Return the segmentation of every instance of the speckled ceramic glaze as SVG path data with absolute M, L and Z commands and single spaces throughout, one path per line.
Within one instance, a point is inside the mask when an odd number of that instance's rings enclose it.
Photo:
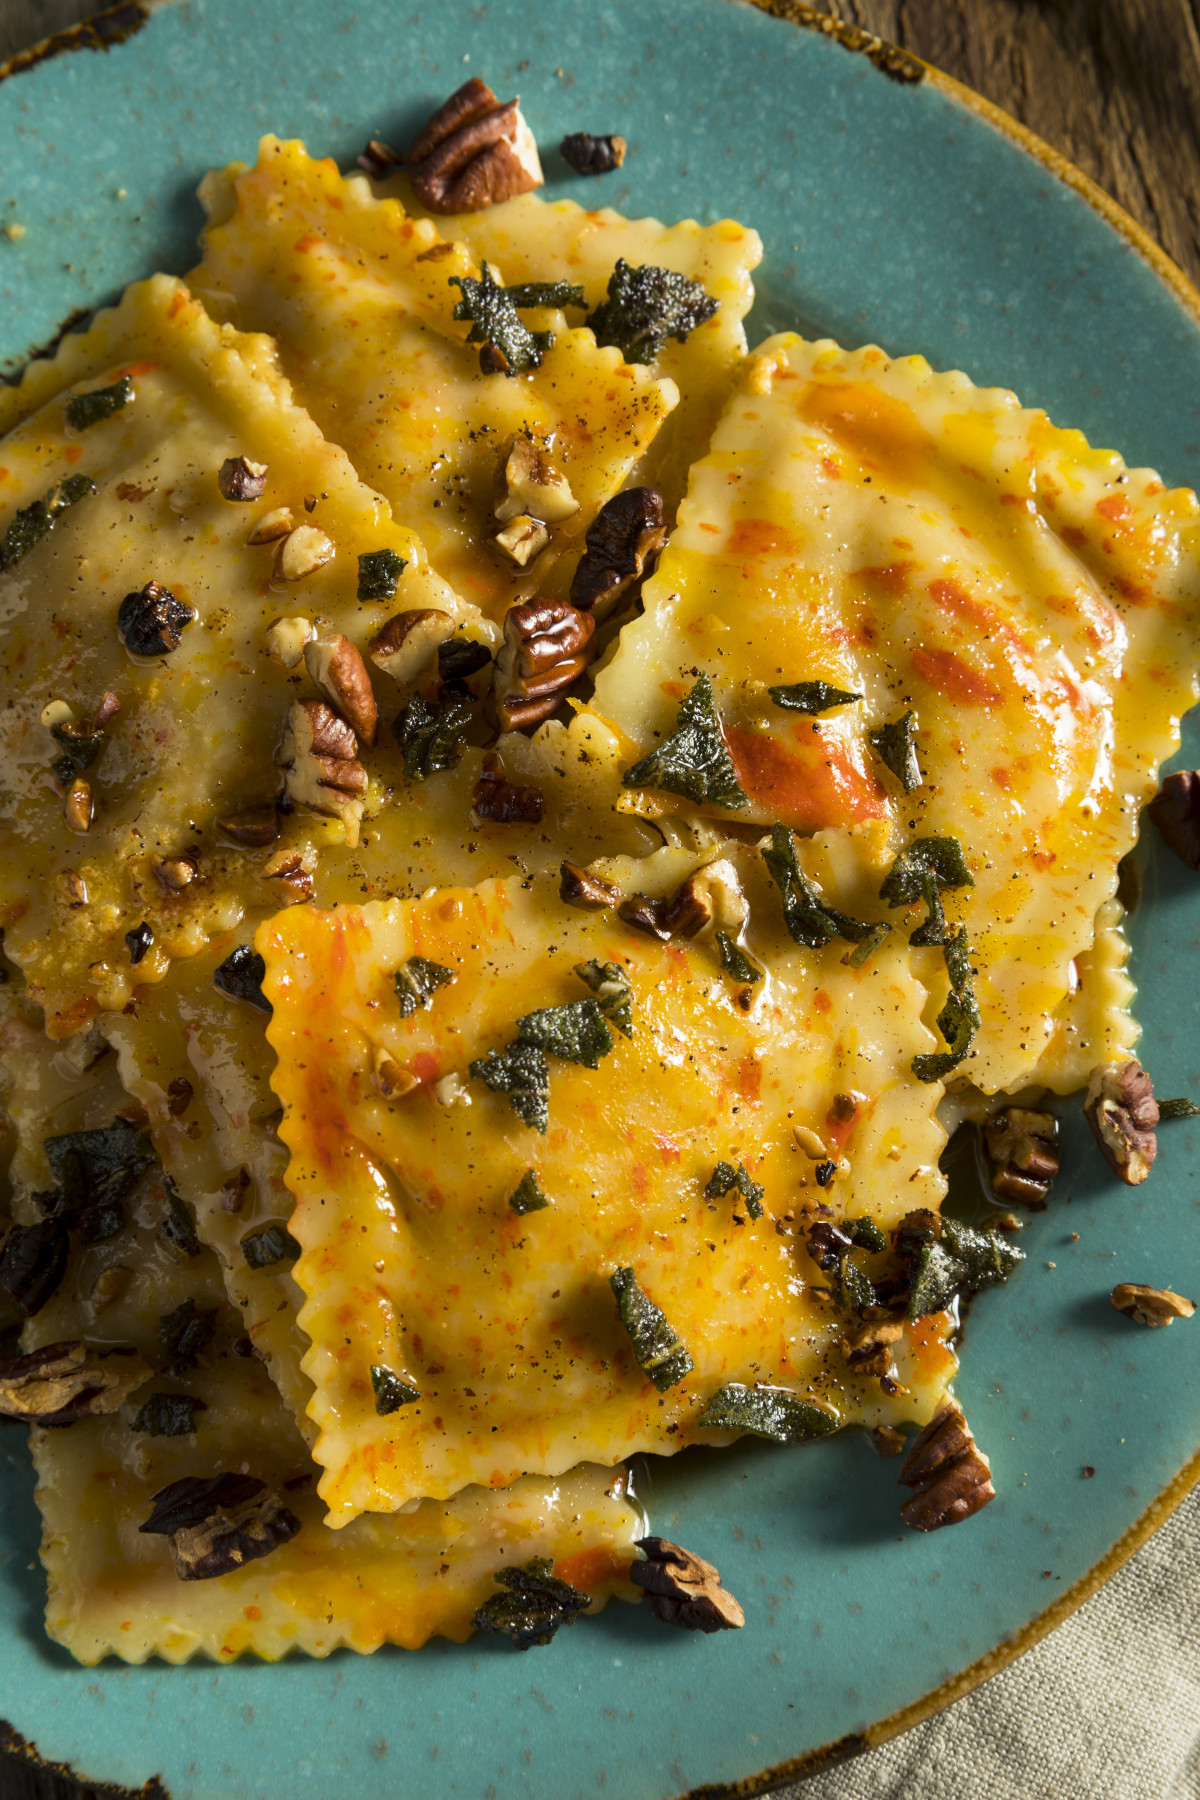
M 1106 1293 L 1119 1278 L 1200 1290 L 1200 1121 L 1167 1126 L 1152 1182 L 1133 1192 L 1108 1182 L 1074 1102 L 1065 1105 L 1064 1178 L 1022 1240 L 1030 1257 L 1009 1288 L 975 1304 L 958 1393 L 994 1468 L 999 1500 L 964 1527 L 925 1538 L 900 1526 L 895 1469 L 854 1435 L 794 1451 L 748 1446 L 652 1464 L 641 1480 L 655 1528 L 711 1556 L 746 1607 L 747 1629 L 713 1638 L 670 1632 L 622 1604 L 523 1656 L 496 1642 L 277 1665 L 79 1668 L 44 1638 L 32 1477 L 19 1430 L 0 1433 L 0 1714 L 41 1752 L 90 1778 L 138 1786 L 157 1773 L 174 1800 L 486 1799 L 651 1800 L 748 1780 L 871 1728 L 1036 1628 L 1031 1623 L 1105 1562 L 1200 1446 L 1200 1323 L 1141 1332 L 1112 1312 Z M 0 366 L 11 372 L 77 308 L 97 306 L 152 269 L 187 270 L 201 218 L 192 190 L 210 164 L 253 156 L 260 131 L 299 136 L 348 165 L 369 134 L 405 143 L 430 109 L 471 72 L 515 91 L 544 146 L 579 128 L 622 131 L 631 146 L 625 168 L 599 183 L 573 179 L 551 152 L 548 193 L 668 218 L 734 216 L 759 229 L 767 248 L 750 338 L 786 327 L 909 352 L 1003 386 L 1177 484 L 1200 473 L 1200 333 L 1186 298 L 1087 198 L 941 81 L 899 82 L 831 38 L 731 0 L 277 0 L 178 0 L 122 45 L 47 59 L 0 82 L 0 220 L 27 226 L 19 242 L 0 236 Z M 1145 1061 L 1160 1092 L 1200 1094 L 1200 1027 L 1194 1001 L 1200 885 L 1150 837 L 1143 847 L 1147 895 L 1132 928 Z

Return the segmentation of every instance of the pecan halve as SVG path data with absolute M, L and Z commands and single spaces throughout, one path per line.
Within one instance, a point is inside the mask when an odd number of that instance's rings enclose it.
M 484 81 L 471 77 L 434 114 L 410 148 L 409 167 L 416 196 L 431 212 L 447 214 L 480 210 L 542 186 L 544 179 L 534 139 L 515 99 L 503 105 Z
M 602 622 L 624 598 L 633 599 L 648 571 L 648 565 L 659 554 L 667 539 L 661 495 L 650 486 L 623 490 L 606 503 L 586 533 L 585 550 L 572 579 L 570 598 L 574 605 Z
M 986 1121 L 984 1128 L 985 1145 L 993 1168 L 992 1186 L 996 1194 L 1005 1200 L 1037 1209 L 1045 1207 L 1050 1184 L 1059 1172 L 1058 1121 L 1052 1114 L 1009 1106 Z
M 1110 1299 L 1114 1308 L 1139 1324 L 1152 1327 L 1168 1326 L 1176 1318 L 1190 1318 L 1196 1311 L 1194 1302 L 1169 1290 L 1136 1283 L 1119 1283 L 1111 1290 Z
M 503 823 L 538 823 L 542 817 L 543 797 L 536 787 L 514 785 L 508 781 L 502 760 L 495 752 L 485 754 L 481 775 L 472 792 L 472 809 L 480 819 Z
M 352 728 L 323 701 L 303 700 L 291 705 L 275 762 L 284 772 L 286 792 L 291 802 L 343 821 L 348 846 L 357 846 L 364 804 L 362 797 L 369 783 L 366 771 L 357 760 L 357 741 Z
M 900 1508 L 901 1519 L 916 1530 L 929 1531 L 957 1523 L 982 1509 L 995 1495 L 988 1458 L 976 1445 L 962 1411 L 954 1401 L 946 1399 L 932 1421 L 921 1431 L 905 1458 L 899 1478 L 902 1483 L 917 1490 Z
M 353 643 L 342 634 L 318 634 L 306 643 L 303 654 L 306 667 L 312 680 L 327 700 L 350 724 L 361 741 L 369 748 L 375 744 L 378 726 L 378 710 L 369 675 L 361 654 Z
M 143 1533 L 168 1536 L 177 1576 L 182 1580 L 210 1579 L 230 1572 L 266 1555 L 292 1538 L 301 1528 L 299 1520 L 260 1479 L 231 1471 L 211 1478 L 185 1477 L 152 1495 L 153 1513 L 138 1529 Z
M 744 1626 L 746 1616 L 737 1600 L 721 1586 L 718 1568 L 675 1543 L 655 1535 L 637 1541 L 646 1559 L 631 1565 L 630 1580 L 643 1589 L 643 1601 L 661 1622 L 684 1629 L 711 1632 Z
M 1126 1185 L 1138 1185 L 1146 1180 L 1157 1153 L 1156 1127 L 1160 1117 L 1149 1077 L 1134 1058 L 1121 1063 L 1113 1062 L 1100 1064 L 1092 1071 L 1084 1111 L 1097 1142 L 1110 1167 Z
M 495 663 L 494 689 L 498 719 L 503 730 L 514 730 L 542 721 L 555 711 L 565 690 L 583 673 L 589 663 L 596 621 L 562 600 L 535 598 L 509 609 L 504 622 L 504 642 Z
M 395 615 L 388 620 L 368 645 L 368 652 L 374 662 L 400 685 L 406 685 L 420 678 L 432 664 L 440 647 L 455 634 L 455 618 L 440 609 L 411 609 Z
M 0 1359 L 0 1413 L 41 1426 L 67 1426 L 82 1418 L 116 1412 L 128 1395 L 150 1377 L 152 1372 L 134 1349 L 101 1349 L 78 1340 L 56 1342 L 22 1356 Z
M 1192 870 L 1200 869 L 1200 770 L 1181 770 L 1166 777 L 1158 793 L 1148 807 L 1149 814 L 1169 848 Z

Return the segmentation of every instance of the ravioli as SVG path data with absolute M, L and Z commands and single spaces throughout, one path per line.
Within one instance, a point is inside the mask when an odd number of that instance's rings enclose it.
M 97 1010 L 124 1008 L 135 986 L 159 980 L 173 959 L 194 954 L 215 934 L 234 928 L 248 903 L 271 909 L 288 901 L 287 883 L 270 872 L 287 846 L 314 861 L 321 845 L 344 838 L 342 823 L 298 812 L 268 850 L 242 850 L 216 829 L 221 818 L 274 800 L 279 778 L 272 757 L 292 699 L 313 691 L 266 656 L 265 629 L 281 613 L 319 615 L 364 644 L 394 608 L 431 606 L 446 611 L 484 638 L 495 633 L 434 574 L 422 547 L 289 399 L 263 343 L 214 324 L 179 282 L 158 276 L 133 288 L 81 338 L 67 339 L 54 362 L 34 364 L 19 388 L 0 392 L 0 425 L 12 427 L 0 447 L 0 536 L 12 551 L 34 508 L 70 477 L 95 485 L 0 572 L 0 655 L 9 702 L 0 721 L 0 916 L 7 953 L 22 967 L 54 1037 L 77 1032 Z M 120 708 L 96 735 L 94 762 L 85 770 L 95 816 L 87 830 L 72 829 L 53 766 L 64 748 L 40 721 L 49 701 L 65 702 L 85 729 L 107 693 Z M 156 581 L 196 616 L 177 630 L 178 648 L 157 657 L 134 657 L 123 645 L 116 626 L 123 596 Z M 298 585 L 273 579 L 275 544 L 247 545 L 250 529 L 282 505 L 322 534 L 334 555 Z M 261 501 L 248 505 L 222 499 L 216 481 L 224 459 L 241 455 L 269 468 Z M 359 555 L 391 551 L 400 571 L 392 600 L 358 601 Z M 65 422 L 72 397 L 116 387 L 128 375 L 128 402 L 81 431 Z M 135 969 L 125 935 L 145 923 L 154 941 Z
M 498 617 L 521 586 L 531 591 L 561 552 L 579 540 L 604 502 L 622 486 L 678 398 L 674 382 L 624 362 L 618 349 L 597 349 L 593 335 L 552 308 L 527 312 L 528 325 L 556 333 L 540 367 L 517 377 L 481 373 L 478 347 L 466 343 L 470 327 L 452 317 L 462 293 L 450 281 L 480 274 L 466 244 L 443 238 L 430 222 L 410 219 L 395 200 L 375 200 L 364 177 L 341 177 L 332 161 L 310 159 L 302 144 L 265 137 L 255 167 L 216 177 L 202 191 L 215 209 L 204 238 L 204 261 L 190 279 L 215 314 L 250 330 L 272 332 L 298 396 L 327 434 L 347 450 L 360 474 L 386 495 L 396 517 L 422 536 L 436 567 L 459 592 Z M 523 431 L 545 446 L 568 483 L 580 510 L 554 527 L 549 545 L 525 577 L 494 544 L 493 485 L 502 443 Z
M 744 803 L 726 818 L 785 822 L 807 832 L 834 825 L 884 825 L 894 852 L 919 839 L 951 836 L 961 844 L 975 885 L 947 895 L 947 914 L 967 928 L 982 1026 L 953 1077 L 992 1093 L 1036 1079 L 1071 987 L 1073 961 L 1087 949 L 1163 760 L 1178 744 L 1180 715 L 1195 699 L 1200 586 L 1197 500 L 1051 423 L 1001 390 L 976 390 L 962 374 L 936 375 L 921 358 L 889 359 L 876 348 L 853 352 L 784 335 L 761 347 L 692 480 L 674 538 L 643 594 L 645 606 L 597 677 L 592 706 L 644 756 L 671 734 L 680 704 L 700 674 L 708 675 Z M 906 791 L 868 732 L 899 728 L 910 715 L 921 784 Z M 841 694 L 810 713 L 788 709 L 770 693 L 820 681 Z M 938 951 L 921 951 L 916 968 L 931 989 L 931 1020 L 947 991 Z M 682 810 L 679 797 L 639 786 L 623 803 L 645 812 Z M 1073 1087 L 1081 1074 L 1078 1058 L 1056 1070 L 1051 1056 L 1040 1079 Z
M 248 1651 L 272 1661 L 292 1651 L 322 1657 L 341 1646 L 367 1653 L 390 1641 L 413 1649 L 435 1634 L 465 1640 L 474 1610 L 496 1590 L 492 1572 L 508 1563 L 548 1556 L 560 1574 L 602 1603 L 613 1592 L 636 1597 L 626 1577 L 642 1522 L 623 1470 L 581 1468 L 552 1483 L 525 1477 L 499 1496 L 478 1487 L 396 1517 L 363 1519 L 335 1537 L 322 1522 L 311 1460 L 262 1363 L 246 1353 L 241 1315 L 225 1302 L 215 1258 L 205 1250 L 182 1260 L 159 1235 L 168 1206 L 160 1171 L 152 1170 L 129 1198 L 133 1219 L 120 1234 L 86 1247 L 76 1243 L 60 1290 L 23 1329 L 22 1349 L 78 1338 L 102 1347 L 133 1346 L 156 1373 L 114 1414 L 32 1434 L 48 1579 L 48 1634 L 88 1665 L 111 1654 L 136 1663 L 153 1654 L 177 1664 L 199 1653 L 224 1662 Z M 254 1472 L 276 1490 L 301 1523 L 297 1535 L 262 1559 L 211 1580 L 179 1581 L 165 1539 L 140 1533 L 156 1492 L 178 1478 L 226 1469 Z M 31 1191 L 53 1181 L 40 1146 L 48 1134 L 104 1127 L 128 1104 L 110 1055 L 82 1076 L 69 1069 L 62 1052 L 16 1017 L 0 1033 L 0 1056 L 20 1141 L 16 1168 L 21 1216 L 32 1223 Z M 165 1370 L 160 1318 L 187 1301 L 213 1317 L 213 1333 L 195 1367 Z M 199 1401 L 191 1432 L 166 1437 L 132 1429 L 144 1402 L 162 1391 Z M 105 1306 L 97 1305 L 97 1279 L 116 1268 L 126 1272 L 127 1286 Z
M 828 1404 L 839 1422 L 928 1418 L 954 1367 L 946 1313 L 917 1321 L 899 1347 L 900 1393 L 849 1374 L 840 1345 L 846 1326 L 804 1247 L 804 1205 L 872 1219 L 885 1231 L 913 1208 L 937 1208 L 944 1186 L 936 1164 L 945 1139 L 932 1110 L 940 1090 L 907 1080 L 912 1054 L 932 1044 L 902 942 L 853 970 L 834 948 L 803 952 L 783 934 L 778 896 L 756 851 L 737 849 L 731 863 L 750 903 L 749 952 L 768 973 L 758 987 L 730 979 L 710 942 L 660 943 L 607 914 L 565 908 L 549 879 L 498 881 L 421 899 L 285 913 L 259 929 L 283 1117 L 301 1288 L 323 1495 L 332 1525 L 477 1483 L 503 1487 L 524 1471 L 552 1475 L 581 1459 L 601 1462 L 713 1440 L 697 1422 L 705 1402 L 727 1382 L 782 1384 Z M 630 991 L 632 1037 L 615 1024 L 594 1068 L 550 1055 L 548 1129 L 542 1134 L 479 1077 L 479 1063 L 512 1042 L 523 1016 L 589 999 L 579 964 L 615 965 Z M 638 1367 L 609 1282 L 628 1268 L 694 1358 L 694 1371 L 660 1394 Z M 615 858 L 595 870 L 630 894 L 667 895 L 697 866 L 697 856 L 667 849 L 641 864 Z M 867 893 L 849 841 L 810 846 L 809 871 L 846 904 Z M 705 1196 L 719 1164 L 738 1165 L 763 1199 Z M 376 1409 L 379 1380 L 393 1377 L 419 1396 L 391 1411 Z

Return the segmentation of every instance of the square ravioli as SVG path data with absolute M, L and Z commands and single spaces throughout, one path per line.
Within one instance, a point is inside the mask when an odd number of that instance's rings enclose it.
M 70 1248 L 56 1290 L 23 1326 L 23 1352 L 82 1345 L 91 1366 L 107 1358 L 133 1365 L 118 1405 L 32 1432 L 50 1636 L 86 1665 L 112 1654 L 134 1664 L 154 1655 L 176 1664 L 199 1654 L 224 1662 L 248 1652 L 273 1661 L 293 1651 L 322 1658 L 341 1646 L 368 1653 L 386 1642 L 416 1648 L 433 1635 L 467 1639 L 475 1610 L 496 1592 L 494 1573 L 507 1565 L 548 1557 L 559 1576 L 592 1597 L 593 1611 L 613 1593 L 635 1598 L 627 1574 L 643 1524 L 624 1471 L 593 1466 L 571 1470 L 555 1483 L 528 1477 L 498 1495 L 477 1487 L 388 1518 L 364 1518 L 336 1536 L 325 1523 L 306 1446 L 245 1335 L 242 1315 L 226 1301 L 215 1259 L 187 1234 L 189 1207 L 148 1153 L 120 1200 L 126 1215 L 119 1229 L 101 1236 L 93 1209 L 70 1225 Z M 0 1033 L 0 1069 L 19 1142 L 14 1166 L 18 1213 L 33 1225 L 57 1171 L 42 1148 L 46 1137 L 105 1130 L 137 1113 L 119 1084 L 116 1057 L 103 1055 L 89 1070 L 31 1027 L 18 1003 Z M 167 1537 L 143 1533 L 157 1494 L 172 1482 L 224 1475 L 252 1477 L 282 1509 L 273 1549 L 216 1573 L 181 1579 Z
M 846 1352 L 846 1287 L 821 1272 L 804 1235 L 816 1219 L 848 1217 L 880 1251 L 903 1216 L 940 1204 L 938 1093 L 906 1079 L 912 1056 L 934 1042 L 919 1019 L 925 998 L 894 935 L 852 968 L 840 949 L 804 950 L 785 935 L 777 893 L 759 851 L 739 848 L 718 862 L 667 849 L 641 863 L 613 858 L 591 873 L 651 913 L 693 880 L 717 897 L 746 951 L 712 936 L 669 942 L 615 915 L 565 906 L 555 880 L 515 878 L 420 899 L 284 913 L 258 931 L 289 1169 L 308 1355 L 322 1492 L 333 1525 L 478 1483 L 502 1487 L 521 1475 L 717 1440 L 718 1392 L 777 1384 L 826 1425 L 928 1418 L 954 1367 L 948 1313 L 917 1317 L 896 1334 L 897 1376 L 889 1387 L 857 1372 Z M 806 847 L 807 878 L 857 906 L 867 893 L 857 844 L 839 839 Z
M 918 947 L 946 939 L 945 916 L 965 929 L 981 1023 L 969 1047 L 946 1040 L 956 1080 L 992 1093 L 1036 1079 L 1076 1086 L 1079 1061 L 1048 1052 L 1117 871 L 1196 691 L 1200 629 L 1200 510 L 1190 490 L 1174 491 L 1000 392 L 872 348 L 853 352 L 784 335 L 756 353 L 704 459 L 695 465 L 674 537 L 644 592 L 644 608 L 597 677 L 592 709 L 631 740 L 625 804 L 648 813 L 696 809 L 742 821 L 782 821 L 801 830 L 875 822 L 907 860 L 891 886 L 898 905 L 922 901 L 927 878 L 935 884 L 927 921 L 910 912 Z M 724 737 L 726 789 L 662 769 L 679 758 L 681 709 L 703 675 L 711 685 L 711 726 Z M 917 968 L 931 988 L 931 1022 L 948 994 L 938 949 L 925 949 Z M 929 864 L 931 844 L 955 840 L 970 878 Z M 1125 1029 L 1115 1021 L 1098 1036 L 1115 1042 Z
M 281 614 L 321 617 L 330 631 L 364 645 L 394 607 L 437 608 L 484 637 L 495 633 L 434 574 L 421 545 L 289 398 L 264 343 L 214 324 L 180 283 L 160 276 L 130 289 L 120 304 L 0 397 L 0 639 L 7 703 L 0 725 L 0 925 L 54 1036 L 77 1032 L 98 1008 L 120 1011 L 132 992 L 237 923 L 248 905 L 286 905 L 297 873 L 310 871 L 322 843 L 347 837 L 343 819 L 275 815 L 277 743 L 294 702 L 316 691 L 267 654 L 267 626 Z M 345 727 L 336 746 L 345 785 L 379 805 L 387 783 L 347 759 L 358 739 Z M 222 466 L 239 460 L 257 498 L 246 504 L 222 494 Z M 389 597 L 360 599 L 362 556 L 384 563 Z M 390 738 L 379 753 L 399 763 Z
M 525 309 L 529 327 L 553 332 L 553 343 L 524 374 L 483 373 L 478 342 L 454 309 L 466 301 L 457 281 L 479 279 L 481 271 L 466 243 L 447 240 L 427 221 L 410 219 L 396 200 L 376 200 L 363 176 L 342 177 L 329 159 L 310 159 L 302 144 L 265 137 L 256 167 L 217 175 L 203 190 L 213 210 L 204 240 L 204 261 L 189 279 L 215 313 L 249 330 L 272 332 L 298 397 L 329 436 L 346 448 L 360 473 L 386 496 L 396 516 L 421 535 L 438 570 L 465 596 L 499 617 L 519 584 L 532 592 L 561 552 L 577 544 L 603 504 L 620 489 L 677 401 L 675 384 L 605 348 L 555 306 Z M 496 545 L 495 484 L 502 449 L 515 435 L 532 437 L 567 482 L 574 510 L 544 513 L 552 526 L 548 543 L 525 573 Z

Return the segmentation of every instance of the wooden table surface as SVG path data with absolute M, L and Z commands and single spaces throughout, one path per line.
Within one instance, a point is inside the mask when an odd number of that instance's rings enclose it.
M 870 30 L 941 68 L 997 103 L 1077 164 L 1140 222 L 1200 287 L 1200 0 L 817 0 L 816 9 Z M 80 0 L 0 0 L 0 61 L 97 10 Z M 90 1800 L 113 1790 L 97 1790 L 0 1754 L 0 1800 Z

